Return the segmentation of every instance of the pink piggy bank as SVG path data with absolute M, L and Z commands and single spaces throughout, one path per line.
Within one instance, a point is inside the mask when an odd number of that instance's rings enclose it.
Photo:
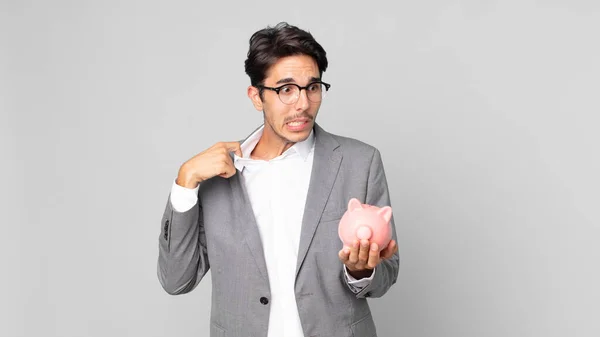
M 386 248 L 392 237 L 392 230 L 390 222 L 392 211 L 391 207 L 387 206 L 381 208 L 366 204 L 361 204 L 358 199 L 352 198 L 348 204 L 348 208 L 341 219 L 339 224 L 338 233 L 341 240 L 345 246 L 352 247 L 353 242 L 357 239 L 361 240 L 366 239 L 373 243 L 377 243 L 380 251 Z

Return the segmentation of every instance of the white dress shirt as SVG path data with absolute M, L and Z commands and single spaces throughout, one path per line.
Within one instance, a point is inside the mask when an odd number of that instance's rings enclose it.
M 268 333 L 268 337 L 304 337 L 297 307 L 294 289 L 295 273 L 304 208 L 311 175 L 314 152 L 314 130 L 306 140 L 295 144 L 279 156 L 268 161 L 251 159 L 250 155 L 261 137 L 264 125 L 251 135 L 241 146 L 243 157 L 234 156 L 234 165 L 241 173 L 241 179 L 248 194 L 258 227 L 264 252 L 271 293 L 271 304 Z M 174 209 L 179 212 L 185 212 L 197 203 L 198 188 L 190 189 L 177 185 L 174 181 L 171 193 L 171 202 Z M 340 262 L 342 268 L 355 292 L 369 284 L 373 276 L 357 280 L 350 276 Z

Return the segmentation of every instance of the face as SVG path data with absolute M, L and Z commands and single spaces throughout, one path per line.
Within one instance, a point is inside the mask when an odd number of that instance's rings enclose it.
M 258 89 L 254 87 L 248 87 L 248 94 L 256 109 L 264 112 L 265 124 L 264 132 L 269 137 L 273 137 L 285 143 L 295 143 L 305 140 L 312 130 L 321 102 L 315 103 L 308 100 L 306 89 L 302 90 L 296 103 L 290 104 L 284 104 L 280 99 L 275 91 L 264 89 L 263 94 L 263 99 L 260 98 Z M 304 55 L 283 57 L 269 69 L 263 85 L 267 87 L 275 88 L 288 83 L 292 83 L 304 86 L 320 78 L 318 66 L 312 57 Z

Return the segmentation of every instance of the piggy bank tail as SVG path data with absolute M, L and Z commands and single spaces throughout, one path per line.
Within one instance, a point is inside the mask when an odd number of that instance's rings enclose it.
M 363 240 L 363 239 L 367 239 L 367 240 L 371 238 L 372 233 L 371 229 L 367 226 L 359 226 L 356 233 L 358 239 Z

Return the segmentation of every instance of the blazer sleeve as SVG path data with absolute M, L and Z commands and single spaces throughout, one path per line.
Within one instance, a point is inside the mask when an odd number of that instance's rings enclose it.
M 389 259 L 380 261 L 380 264 L 375 268 L 373 277 L 370 283 L 367 285 L 356 294 L 356 298 L 363 298 L 370 297 L 375 298 L 383 296 L 397 280 L 399 269 L 399 254 L 397 250 Z M 390 196 L 383 164 L 379 150 L 375 149 L 373 155 L 369 171 L 366 198 L 365 203 L 381 207 L 386 206 L 391 206 Z M 397 242 L 397 236 L 393 214 L 390 223 L 391 221 L 392 233 L 392 239 Z
M 164 211 L 161 223 L 161 234 L 159 238 L 159 251 L 157 271 L 159 281 L 165 291 L 172 295 L 184 294 L 193 290 L 207 273 L 210 267 L 207 252 L 206 238 L 202 218 L 202 206 L 200 198 L 192 208 L 184 212 L 179 212 L 172 207 L 170 194 Z

